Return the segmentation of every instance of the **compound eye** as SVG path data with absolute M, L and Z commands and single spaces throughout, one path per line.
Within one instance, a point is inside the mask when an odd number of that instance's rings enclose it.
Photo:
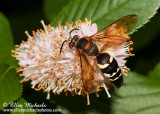
M 70 49 L 71 48 L 75 47 L 77 40 L 78 42 L 79 36 L 78 35 L 74 35 L 69 44 Z

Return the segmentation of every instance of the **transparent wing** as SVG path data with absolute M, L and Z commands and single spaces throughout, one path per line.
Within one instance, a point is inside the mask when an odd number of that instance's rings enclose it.
M 86 93 L 92 93 L 96 91 L 99 87 L 101 84 L 102 79 L 100 78 L 99 74 L 98 74 L 90 63 L 86 55 L 82 54 L 80 54 L 81 66 L 82 75 L 82 79 L 84 90 Z
M 129 39 L 128 33 L 130 33 L 136 25 L 138 20 L 138 16 L 136 15 L 130 15 L 123 17 L 113 23 L 107 27 L 103 29 L 91 36 L 91 40 L 93 40 L 95 42 L 100 42 L 104 44 L 108 44 L 117 45 L 124 43 L 125 41 Z

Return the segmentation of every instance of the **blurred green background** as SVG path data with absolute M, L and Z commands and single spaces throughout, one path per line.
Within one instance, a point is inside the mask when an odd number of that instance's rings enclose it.
M 65 6 L 69 3 L 69 0 L 45 0 L 47 1 L 41 0 L 33 0 L 35 1 L 27 0 L 22 1 L 10 0 L 0 0 L 0 10 L 5 16 L 8 19 L 14 40 L 14 44 L 20 44 L 22 40 L 26 40 L 27 36 L 23 32 L 27 30 L 30 34 L 34 30 L 36 30 L 43 27 L 40 22 L 42 19 L 47 24 L 52 23 L 52 26 L 55 22 L 54 21 L 57 16 L 60 17 L 62 13 L 58 14 L 62 9 Z M 131 70 L 131 71 L 135 72 L 139 75 L 144 75 L 141 77 L 146 77 L 152 75 L 150 72 L 155 71 L 155 73 L 159 72 L 159 66 L 157 67 L 158 71 L 153 69 L 160 63 L 160 25 L 160 11 L 158 10 L 156 14 L 151 18 L 149 22 L 132 34 L 131 33 L 131 37 L 134 43 L 133 47 L 134 49 L 135 56 L 128 59 L 127 65 Z M 113 100 L 107 98 L 105 91 L 100 91 L 100 97 L 97 99 L 95 94 L 90 95 L 91 97 L 91 106 L 86 106 L 86 96 L 66 96 L 62 93 L 60 96 L 51 94 L 51 100 L 46 100 L 46 94 L 41 91 L 36 91 L 31 88 L 30 82 L 24 82 L 23 85 L 23 91 L 22 96 L 27 102 L 32 103 L 36 102 L 40 104 L 44 102 L 47 106 L 48 109 L 59 108 L 65 113 L 114 113 L 112 106 L 115 107 L 114 99 L 117 99 L 113 95 Z M 158 85 L 160 80 L 158 73 L 156 78 L 154 73 L 153 75 L 154 80 L 157 80 L 156 84 Z M 156 105 L 159 109 L 160 114 L 160 100 Z M 157 93 L 159 97 L 160 95 L 160 90 L 157 86 Z M 131 112 L 124 112 L 118 113 L 129 113 Z M 142 81 L 143 84 L 146 81 Z M 118 96 L 115 92 L 115 96 Z M 146 83 L 151 83 L 147 81 Z M 129 78 L 130 74 L 129 76 L 126 78 Z M 150 87 L 144 86 L 148 88 Z M 131 100 L 130 106 L 132 102 Z M 1 109 L 1 113 L 3 112 Z M 155 97 L 160 98 L 156 96 L 155 96 Z M 135 73 L 131 74 L 132 75 Z M 115 90 L 110 90 L 113 91 Z M 146 112 L 141 112 L 144 113 Z

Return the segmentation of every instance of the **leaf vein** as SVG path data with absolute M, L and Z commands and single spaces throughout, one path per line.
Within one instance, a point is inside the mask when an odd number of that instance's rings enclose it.
M 3 74 L 0 79 L 0 82 L 2 80 L 7 73 L 12 67 L 9 67 Z
M 94 10 L 92 14 L 91 15 L 91 20 L 94 15 L 96 11 L 99 7 L 99 5 L 101 2 L 100 1 L 102 0 L 99 0 L 98 4 L 97 2 L 97 5 Z

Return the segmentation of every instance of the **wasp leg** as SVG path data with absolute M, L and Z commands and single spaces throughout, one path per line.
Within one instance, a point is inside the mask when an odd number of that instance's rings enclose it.
M 108 44 L 106 44 L 101 48 L 100 52 L 104 51 L 108 46 Z
M 94 67 L 92 68 L 95 68 L 96 62 L 94 62 L 92 66 Z
M 90 105 L 89 94 L 88 92 L 87 95 L 87 105 Z
M 97 91 L 96 93 L 96 97 L 99 97 L 99 95 Z
M 105 84 L 103 83 L 102 83 L 105 90 L 108 96 L 109 99 L 111 97 L 110 93 L 109 93 L 107 88 Z
M 74 57 L 74 62 L 76 65 L 76 61 L 75 58 L 80 57 L 79 54 L 76 54 Z

